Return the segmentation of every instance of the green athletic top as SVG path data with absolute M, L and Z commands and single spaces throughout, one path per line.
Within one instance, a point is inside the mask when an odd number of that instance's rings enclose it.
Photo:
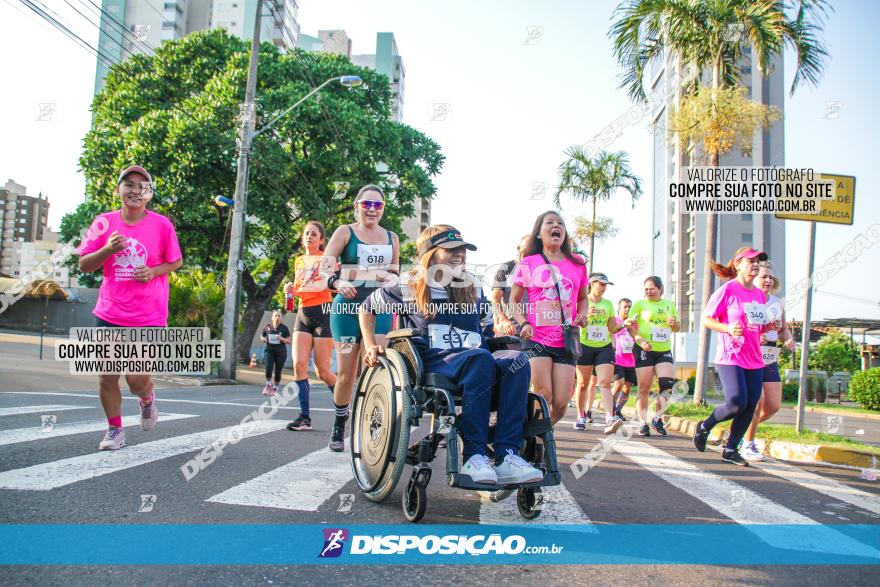
M 389 244 L 372 244 L 361 242 L 350 225 L 350 237 L 339 257 L 339 261 L 342 266 L 356 267 L 360 270 L 366 270 L 389 267 L 393 258 L 393 237 L 391 231 L 386 229 Z M 354 284 L 357 291 L 355 301 L 363 301 L 379 286 L 376 282 L 371 280 L 364 282 L 363 277 L 356 278 Z M 346 278 L 345 271 L 342 278 Z
M 634 303 L 629 313 L 629 318 L 637 321 L 637 335 L 649 341 L 651 346 L 651 350 L 657 352 L 668 352 L 671 348 L 671 329 L 667 322 L 668 316 L 674 316 L 677 320 L 679 316 L 678 310 L 672 302 L 666 300 L 652 301 L 645 298 Z
M 611 302 L 603 298 L 597 303 L 590 302 L 591 308 L 595 308 L 595 313 L 589 316 L 587 326 L 580 331 L 580 339 L 582 344 L 588 347 L 595 348 L 599 348 L 604 347 L 611 343 L 610 334 L 607 325 L 610 317 L 615 316 L 615 311 Z

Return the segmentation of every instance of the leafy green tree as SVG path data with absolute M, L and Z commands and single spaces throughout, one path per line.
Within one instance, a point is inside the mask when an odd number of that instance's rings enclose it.
M 836 371 L 848 371 L 852 373 L 860 368 L 858 354 L 854 354 L 852 348 L 852 341 L 850 337 L 839 331 L 831 331 L 816 343 L 815 347 L 811 349 L 808 362 L 810 369 L 823 370 L 831 374 Z
M 609 32 L 614 45 L 614 54 L 622 68 L 620 86 L 626 88 L 633 101 L 646 102 L 645 77 L 649 64 L 668 57 L 676 57 L 683 69 L 690 67 L 698 72 L 709 71 L 711 88 L 704 122 L 708 128 L 719 121 L 718 103 L 719 89 L 732 87 L 738 83 L 740 63 L 746 48 L 751 48 L 754 63 L 763 76 L 767 75 L 774 57 L 781 56 L 786 44 L 795 50 L 797 63 L 790 93 L 805 82 L 815 86 L 822 73 L 828 53 L 819 35 L 828 4 L 825 0 L 627 0 L 620 4 L 614 14 L 615 20 Z M 707 305 L 714 281 L 710 261 L 716 257 L 716 213 L 706 214 L 706 243 L 702 308 Z M 708 364 L 709 330 L 701 326 L 694 403 L 701 403 Z M 718 167 L 722 141 L 703 142 L 709 166 Z M 691 86 L 698 82 L 698 77 L 684 82 Z
M 435 195 L 432 177 L 439 173 L 444 159 L 437 144 L 420 132 L 390 119 L 391 88 L 387 76 L 355 65 L 345 56 L 296 50 L 283 53 L 267 42 L 261 46 L 257 90 L 257 128 L 327 79 L 344 75 L 359 75 L 365 85 L 350 89 L 333 83 L 257 138 L 252 146 L 242 280 L 244 306 L 237 354 L 244 359 L 260 318 L 290 270 L 292 257 L 302 248 L 298 233 L 307 219 L 321 219 L 330 234 L 339 224 L 352 221 L 352 195 L 365 183 L 381 184 L 389 197 L 383 224 L 399 233 L 401 219 L 412 214 L 414 200 Z M 152 173 L 157 188 L 149 207 L 173 219 L 182 246 L 185 267 L 225 274 L 228 244 L 228 213 L 217 209 L 212 202 L 215 195 L 233 196 L 235 183 L 239 105 L 244 99 L 250 44 L 216 28 L 162 44 L 152 56 L 136 55 L 114 67 L 93 103 L 93 126 L 86 136 L 80 164 L 86 178 L 87 200 L 61 224 L 66 239 L 78 234 L 98 212 L 119 207 L 113 189 L 119 170 L 132 163 L 142 164 Z M 337 182 L 348 182 L 350 189 L 340 194 Z
M 170 274 L 169 326 L 187 326 L 208 327 L 211 331 L 212 338 L 220 337 L 222 333 L 222 320 L 225 289 L 216 275 L 199 269 L 191 269 Z
M 565 153 L 568 159 L 559 166 L 560 181 L 556 191 L 554 201 L 557 207 L 561 207 L 561 195 L 566 194 L 580 202 L 590 202 L 592 206 L 592 218 L 589 229 L 582 233 L 589 241 L 589 268 L 596 268 L 594 258 L 594 244 L 597 237 L 601 240 L 614 234 L 614 229 L 605 218 L 597 219 L 597 201 L 608 201 L 619 189 L 629 193 L 633 206 L 642 193 L 640 180 L 630 169 L 628 157 L 624 152 L 610 153 L 604 150 L 591 158 L 581 146 L 576 145 L 569 148 Z

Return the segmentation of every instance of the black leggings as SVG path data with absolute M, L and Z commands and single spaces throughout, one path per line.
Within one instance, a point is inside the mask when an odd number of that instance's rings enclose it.
M 733 365 L 723 365 L 715 364 L 723 388 L 725 403 L 718 405 L 710 416 L 704 423 L 704 427 L 708 431 L 718 423 L 733 418 L 730 434 L 726 447 L 729 450 L 736 450 L 751 422 L 762 393 L 763 369 L 746 369 Z
M 287 355 L 287 350 L 286 348 L 276 351 L 267 348 L 264 355 L 265 369 L 265 378 L 268 381 L 272 375 L 274 367 L 274 380 L 276 384 L 280 383 L 282 369 L 286 361 Z

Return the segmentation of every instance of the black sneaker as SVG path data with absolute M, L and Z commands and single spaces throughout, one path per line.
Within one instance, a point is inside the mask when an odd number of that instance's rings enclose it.
M 705 452 L 706 446 L 707 441 L 709 433 L 705 429 L 703 421 L 699 421 L 696 425 L 693 436 L 693 443 L 697 450 L 701 452 Z
M 643 424 L 645 425 L 642 425 L 638 432 L 638 435 L 641 436 L 649 437 L 651 434 L 648 424 Z
M 667 436 L 667 432 L 664 425 L 662 419 L 656 418 L 651 421 L 652 427 L 662 436 Z
M 343 452 L 345 449 L 344 439 L 345 431 L 345 424 L 348 418 L 337 418 L 334 424 L 329 445 L 330 450 L 336 452 Z
M 592 417 L 591 410 L 587 410 L 585 418 L 587 423 L 593 423 L 593 419 Z
M 749 463 L 742 457 L 738 451 L 725 449 L 722 453 L 722 461 L 745 467 L 749 466 Z
M 312 430 L 311 422 L 310 418 L 302 415 L 301 415 L 292 422 L 287 425 L 287 429 L 293 431 L 307 431 Z

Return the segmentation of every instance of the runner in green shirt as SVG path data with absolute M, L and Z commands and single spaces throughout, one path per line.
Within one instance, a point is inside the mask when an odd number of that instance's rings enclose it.
M 594 272 L 589 275 L 590 283 L 588 321 L 587 326 L 581 329 L 581 354 L 577 363 L 577 381 L 576 404 L 579 416 L 573 428 L 585 431 L 587 419 L 592 420 L 591 410 L 594 399 L 594 389 L 589 383 L 593 370 L 595 370 L 606 415 L 604 433 L 610 434 L 616 431 L 622 424 L 622 420 L 615 415 L 611 389 L 611 384 L 614 368 L 614 351 L 610 337 L 623 328 L 615 319 L 615 311 L 612 303 L 602 297 L 610 283 L 604 273 Z

